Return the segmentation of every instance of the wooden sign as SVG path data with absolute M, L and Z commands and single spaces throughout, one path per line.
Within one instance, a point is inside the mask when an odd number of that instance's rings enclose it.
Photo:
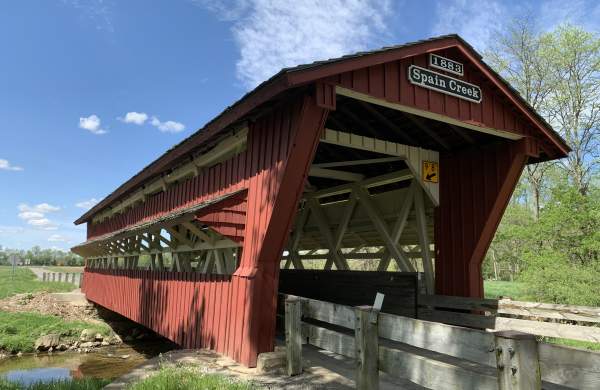
M 408 78 L 411 83 L 426 88 L 476 103 L 480 103 L 482 94 L 481 89 L 477 86 L 455 78 L 420 67 L 412 64 L 408 69 Z
M 422 164 L 422 180 L 425 182 L 438 183 L 439 179 L 439 162 L 423 161 Z
M 430 67 L 439 69 L 451 73 L 461 76 L 465 75 L 464 74 L 464 69 L 463 64 L 435 54 L 430 54 L 429 59 L 429 63 Z

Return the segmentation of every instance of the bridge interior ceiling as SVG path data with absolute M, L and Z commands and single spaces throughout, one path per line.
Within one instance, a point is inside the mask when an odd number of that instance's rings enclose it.
M 325 127 L 346 131 L 355 134 L 379 138 L 403 144 L 442 152 L 457 151 L 469 148 L 475 145 L 483 145 L 497 142 L 499 138 L 490 134 L 475 131 L 455 125 L 393 109 L 337 94 L 336 109 L 330 113 Z

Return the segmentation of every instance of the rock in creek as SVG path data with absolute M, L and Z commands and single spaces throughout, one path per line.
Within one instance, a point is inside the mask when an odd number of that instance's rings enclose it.
M 45 335 L 38 338 L 36 341 L 34 346 L 35 350 L 44 351 L 55 347 L 59 345 L 59 343 L 60 335 L 56 334 L 48 334 L 50 335 Z

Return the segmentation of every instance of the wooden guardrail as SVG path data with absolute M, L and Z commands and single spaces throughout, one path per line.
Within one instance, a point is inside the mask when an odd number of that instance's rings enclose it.
M 388 314 L 380 313 L 369 307 L 351 307 L 310 299 L 287 296 L 285 303 L 285 329 L 288 360 L 288 374 L 293 375 L 300 373 L 302 366 L 301 343 L 307 343 L 344 356 L 357 359 L 356 383 L 359 389 L 378 389 L 378 371 L 409 380 L 430 389 L 541 389 L 542 383 L 545 388 L 597 389 L 600 385 L 600 354 L 588 351 L 538 342 L 533 336 L 518 332 L 490 332 Z
M 481 299 L 436 295 L 420 295 L 418 299 L 419 304 L 418 317 L 422 319 L 481 329 L 499 330 L 512 330 L 525 332 L 540 336 L 571 339 L 583 341 L 600 342 L 600 307 L 563 305 L 529 302 L 515 301 L 508 299 Z
M 43 282 L 58 282 L 71 283 L 76 286 L 81 287 L 82 279 L 82 273 L 74 273 L 52 272 L 43 272 L 42 277 Z

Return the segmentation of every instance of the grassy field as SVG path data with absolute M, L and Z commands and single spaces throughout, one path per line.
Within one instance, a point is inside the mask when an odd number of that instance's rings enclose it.
M 528 300 L 530 299 L 527 294 L 526 287 L 523 283 L 515 282 L 504 281 L 500 281 L 484 280 L 484 292 L 485 298 L 496 299 L 500 297 L 509 297 L 515 300 Z
M 33 272 L 26 268 L 16 268 L 14 276 L 12 274 L 12 267 L 6 266 L 0 266 L 0 299 L 16 294 L 21 293 L 42 291 L 55 292 L 62 292 L 71 291 L 74 289 L 73 284 L 53 282 L 54 283 L 39 281 L 36 277 Z
M 84 379 L 75 379 L 68 381 L 59 381 L 47 383 L 42 383 L 26 386 L 0 379 L 0 390 L 99 390 L 109 383 L 109 380 L 90 378 Z
M 112 332 L 107 325 L 93 324 L 81 321 L 67 321 L 55 316 L 43 315 L 35 313 L 12 313 L 0 311 L 0 348 L 10 352 L 32 352 L 34 348 L 34 343 L 39 336 L 47 334 L 61 334 L 61 343 L 65 343 L 76 340 L 84 329 L 92 329 L 94 333 L 100 333 L 104 335 L 108 335 Z
M 26 352 L 33 351 L 34 343 L 38 337 L 45 334 L 56 333 L 61 334 L 65 341 L 78 337 L 83 329 L 90 329 L 103 334 L 110 334 L 109 327 L 79 321 L 73 322 L 65 321 L 58 317 L 54 316 L 20 312 L 16 313 L 0 311 L 0 349 L 11 352 L 21 351 Z M 33 272 L 25 268 L 17 268 L 13 277 L 11 267 L 0 267 L 0 299 L 20 293 L 30 293 L 42 291 L 55 292 L 73 291 L 73 285 L 68 283 L 48 282 L 42 282 L 37 279 Z
M 177 367 L 163 367 L 157 374 L 153 375 L 142 381 L 131 385 L 127 390 L 153 390 L 158 389 L 163 390 L 183 390 L 192 389 L 215 390 L 256 390 L 260 388 L 251 383 L 238 381 L 232 379 L 221 375 L 213 374 L 207 374 L 200 372 L 197 368 L 186 366 L 181 366 Z

